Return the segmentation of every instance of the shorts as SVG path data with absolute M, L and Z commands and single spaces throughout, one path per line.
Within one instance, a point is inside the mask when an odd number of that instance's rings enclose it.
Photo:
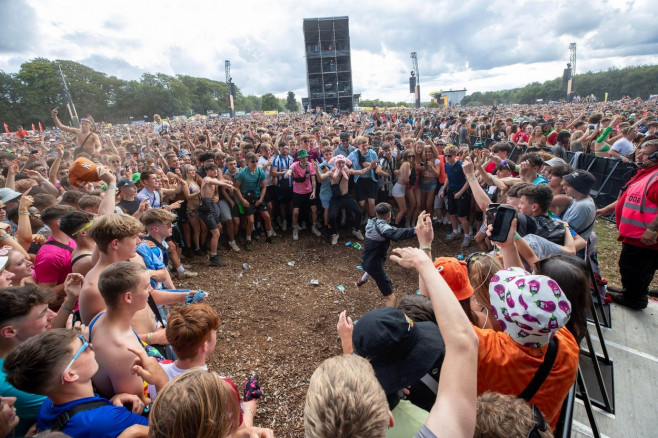
M 321 205 L 323 209 L 329 209 L 330 203 L 332 196 L 332 194 L 330 193 L 326 195 L 325 195 L 321 193 L 319 197 L 320 201 L 321 201 Z
M 356 182 L 356 188 L 355 193 L 357 202 L 363 201 L 367 199 L 376 199 L 377 183 L 370 178 L 360 177 Z
M 292 200 L 293 208 L 297 209 L 301 209 L 305 207 L 309 207 L 316 204 L 310 198 L 311 193 L 304 194 L 292 193 Z
M 265 202 L 260 203 L 258 206 L 254 206 L 254 202 L 250 202 L 250 206 L 248 207 L 244 207 L 243 205 L 243 211 L 242 216 L 249 216 L 254 215 L 257 211 L 266 212 L 267 210 L 267 206 Z
M 264 202 L 267 203 L 273 202 L 277 200 L 278 198 L 278 186 L 274 185 L 269 185 L 271 186 L 266 186 L 266 193 L 264 198 Z
M 436 191 L 438 184 L 438 180 L 435 178 L 428 181 L 420 180 L 419 185 L 421 192 L 427 192 Z
M 226 222 L 232 219 L 232 214 L 230 205 L 227 200 L 221 198 L 217 204 L 219 208 L 219 219 L 221 223 Z
M 209 230 L 213 230 L 218 228 L 219 220 L 220 210 L 218 205 L 213 203 L 211 198 L 202 198 L 201 203 L 197 210 L 199 214 L 200 219 L 204 222 Z
M 454 196 L 459 190 L 447 189 L 445 195 L 447 202 L 447 212 L 451 215 L 455 214 L 459 217 L 466 217 L 469 215 L 471 206 L 471 195 L 470 191 L 465 192 L 460 199 L 455 199 Z
M 396 182 L 392 189 L 392 196 L 397 198 L 404 197 L 405 197 L 405 191 L 406 185 L 401 184 Z
M 180 208 L 171 211 L 178 216 L 176 222 L 179 224 L 183 224 L 188 222 L 189 221 L 187 206 L 187 200 L 184 200 L 182 203 Z
M 293 191 L 291 187 L 287 187 L 279 186 L 277 192 L 277 199 L 282 203 L 287 203 L 291 201 L 293 196 Z

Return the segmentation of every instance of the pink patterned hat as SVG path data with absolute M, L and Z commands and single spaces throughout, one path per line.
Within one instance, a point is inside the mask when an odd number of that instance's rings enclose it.
M 533 275 L 518 267 L 512 267 L 497 272 L 491 279 L 489 290 L 490 299 L 493 316 L 497 319 L 504 331 L 515 341 L 523 346 L 537 347 L 548 344 L 553 334 L 568 322 L 571 312 L 571 304 L 556 282 L 547 276 Z

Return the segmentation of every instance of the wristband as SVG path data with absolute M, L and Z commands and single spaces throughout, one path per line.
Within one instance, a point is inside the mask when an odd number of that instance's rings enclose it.
M 473 176 L 473 177 L 468 179 L 467 181 L 477 181 L 477 177 Z
M 116 185 L 109 185 L 107 188 L 107 190 L 111 190 L 109 189 L 115 190 L 117 189 Z
M 7 233 L 0 235 L 0 241 L 4 240 L 5 239 L 10 237 L 11 235 Z
M 521 236 L 517 233 L 515 233 L 514 240 L 517 241 Z
M 61 307 L 70 313 L 70 312 L 74 311 L 72 310 L 74 309 L 70 308 L 64 304 L 62 304 Z
M 146 337 L 147 339 L 147 343 L 150 344 L 152 343 L 152 338 L 153 334 L 152 332 L 148 332 Z
M 18 214 L 21 215 L 28 215 L 30 214 L 29 211 L 19 211 Z
M 248 411 L 249 411 L 253 414 L 251 415 L 255 415 L 252 409 L 248 407 L 244 408 L 242 408 L 242 413 L 244 414 Z
M 650 229 L 651 228 L 647 228 L 646 230 L 654 234 L 658 234 L 658 231 Z
M 431 250 L 431 245 L 425 244 L 426 245 L 421 245 L 419 248 L 419 249 L 424 251 L 427 250 Z

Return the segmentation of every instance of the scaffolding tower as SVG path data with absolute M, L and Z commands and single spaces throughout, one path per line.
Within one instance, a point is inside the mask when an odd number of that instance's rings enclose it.
M 308 111 L 320 106 L 324 112 L 331 112 L 335 108 L 344 113 L 353 111 L 354 105 L 358 105 L 358 95 L 353 95 L 349 25 L 349 17 L 329 17 L 325 18 L 307 18 L 303 20 L 303 26 L 307 75 L 307 86 L 308 98 L 303 99 L 304 110 Z

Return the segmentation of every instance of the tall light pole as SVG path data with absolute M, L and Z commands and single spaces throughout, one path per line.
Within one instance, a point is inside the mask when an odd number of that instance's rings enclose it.
M 228 94 L 229 101 L 229 105 L 230 117 L 233 118 L 235 117 L 234 103 L 235 95 L 235 87 L 232 80 L 230 73 L 230 60 L 225 60 L 225 64 L 226 82 Z
M 418 66 L 417 53 L 415 52 L 411 52 L 412 66 L 413 64 L 412 76 L 415 76 L 415 107 L 420 109 L 420 79 Z

